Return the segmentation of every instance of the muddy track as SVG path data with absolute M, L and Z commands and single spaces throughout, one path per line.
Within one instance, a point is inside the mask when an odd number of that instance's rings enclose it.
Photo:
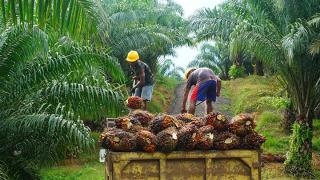
M 183 99 L 183 95 L 184 91 L 185 83 L 180 83 L 182 84 L 178 84 L 175 89 L 174 94 L 175 97 L 171 105 L 169 110 L 169 114 L 179 114 L 181 110 L 182 101 Z M 216 102 L 214 104 L 214 110 L 217 111 L 223 112 L 225 114 L 230 116 L 231 114 L 231 113 L 226 111 L 223 107 L 228 106 L 230 105 L 230 101 L 226 98 L 222 97 L 218 97 Z M 196 115 L 200 116 L 204 115 L 206 111 L 205 102 L 204 102 L 197 106 L 196 111 Z M 187 102 L 187 106 L 188 108 L 188 104 Z M 189 96 L 188 100 L 190 98 Z

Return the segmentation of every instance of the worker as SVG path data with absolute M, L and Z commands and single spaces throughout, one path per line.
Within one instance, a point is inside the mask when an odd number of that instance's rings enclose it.
M 147 102 L 151 101 L 153 91 L 154 83 L 154 77 L 148 65 L 140 60 L 139 55 L 137 51 L 130 51 L 127 56 L 126 60 L 130 63 L 131 69 L 133 70 L 134 76 L 133 78 L 134 82 L 138 82 L 133 85 L 131 92 L 135 96 L 141 97 L 143 100 L 142 110 L 146 110 L 147 108 Z
M 202 101 L 200 102 L 206 101 L 207 110 L 207 114 L 208 114 L 213 111 L 213 102 L 215 102 L 217 96 L 220 96 L 221 84 L 221 79 L 217 76 L 215 75 L 211 69 L 207 68 L 190 68 L 186 70 L 184 78 L 188 81 L 187 82 L 184 92 L 182 107 L 181 113 L 185 113 L 187 112 L 186 107 L 186 103 L 192 86 L 194 86 L 189 103 L 189 108 L 188 113 L 193 114 L 195 113 L 196 105 L 197 101 Z

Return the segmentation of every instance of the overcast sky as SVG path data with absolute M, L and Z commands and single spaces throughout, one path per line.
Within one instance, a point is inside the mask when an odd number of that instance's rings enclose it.
M 222 0 L 176 0 L 176 2 L 182 6 L 184 10 L 184 15 L 186 18 L 194 14 L 198 9 L 205 8 L 212 8 L 224 1 Z M 198 53 L 198 48 L 182 47 L 178 48 L 176 48 L 176 57 L 167 57 L 173 60 L 177 66 L 186 67 L 190 61 L 192 61 Z

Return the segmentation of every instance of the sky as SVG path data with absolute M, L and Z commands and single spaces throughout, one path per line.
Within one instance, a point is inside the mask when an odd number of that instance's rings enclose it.
M 184 17 L 187 18 L 192 15 L 198 10 L 202 8 L 212 8 L 216 6 L 218 4 L 223 2 L 223 0 L 176 0 L 176 2 L 182 6 L 184 10 Z M 199 47 L 195 47 L 193 48 L 185 46 L 184 47 L 180 47 L 175 49 L 176 53 L 176 57 L 167 57 L 165 58 L 172 59 L 177 66 L 182 66 L 180 67 L 186 68 L 189 62 L 193 60 L 195 58 L 199 51 Z

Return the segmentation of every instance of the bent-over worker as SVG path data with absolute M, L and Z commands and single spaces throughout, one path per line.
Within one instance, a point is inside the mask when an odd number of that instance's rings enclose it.
M 185 74 L 185 78 L 187 82 L 184 92 L 182 107 L 181 113 L 185 113 L 187 112 L 186 107 L 186 103 L 192 86 L 196 86 L 193 89 L 190 100 L 188 113 L 193 114 L 195 113 L 196 105 L 197 101 L 206 101 L 207 110 L 207 114 L 208 114 L 213 111 L 213 107 L 212 103 L 216 101 L 216 96 L 220 96 L 221 84 L 221 79 L 217 76 L 214 73 L 211 69 L 207 68 L 191 68 L 186 70 Z

